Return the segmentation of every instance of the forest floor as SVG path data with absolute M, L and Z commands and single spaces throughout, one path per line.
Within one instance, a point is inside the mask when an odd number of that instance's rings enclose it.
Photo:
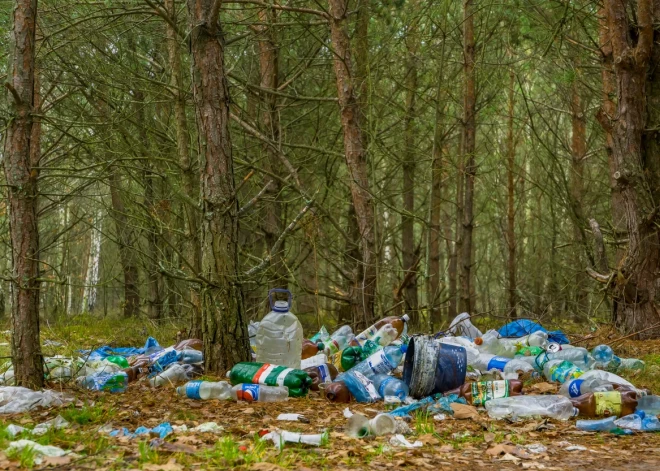
M 67 428 L 52 430 L 39 437 L 22 434 L 19 438 L 31 439 L 42 445 L 52 445 L 75 452 L 73 456 L 46 459 L 36 465 L 34 452 L 0 453 L 0 469 L 132 469 L 172 471 L 188 469 L 302 470 L 309 469 L 453 469 L 532 469 L 657 470 L 660 463 L 660 435 L 652 433 L 622 436 L 581 432 L 575 428 L 575 421 L 531 420 L 515 423 L 491 420 L 482 409 L 478 419 L 457 420 L 450 417 L 440 421 L 427 414 L 417 414 L 409 424 L 412 432 L 405 437 L 411 442 L 420 441 L 422 446 L 413 450 L 390 445 L 390 436 L 354 440 L 343 433 L 346 422 L 343 413 L 346 404 L 331 404 L 312 391 L 308 397 L 280 403 L 243 403 L 211 401 L 201 402 L 178 397 L 172 388 L 153 389 L 140 382 L 131 384 L 123 394 L 96 393 L 67 388 L 61 388 L 76 397 L 77 402 L 66 407 L 2 417 L 0 421 L 0 450 L 5 450 L 12 439 L 5 429 L 10 423 L 28 427 L 62 415 L 71 424 Z M 148 335 L 155 336 L 163 346 L 174 342 L 175 326 L 156 327 L 148 322 L 117 332 L 115 320 L 78 320 L 51 330 L 47 324 L 42 331 L 46 354 L 71 354 L 79 348 L 94 348 L 106 344 L 118 346 L 140 346 Z M 153 427 L 163 422 L 191 427 L 213 420 L 223 427 L 222 433 L 173 433 L 155 448 L 149 446 L 151 439 L 113 438 L 98 431 L 102 426 L 125 427 L 132 431 L 139 426 Z M 635 356 L 647 362 L 647 371 L 629 379 L 637 386 L 660 392 L 660 341 L 638 342 L 625 340 L 614 349 L 623 356 Z M 328 431 L 329 441 L 320 447 L 287 444 L 279 453 L 272 442 L 260 439 L 258 432 L 274 428 L 313 434 Z M 371 416 L 383 411 L 382 404 L 361 405 L 352 403 L 349 410 Z M 302 413 L 310 423 L 276 421 L 278 413 Z M 548 388 L 547 383 L 529 385 L 526 391 L 532 393 Z M 592 335 L 598 342 L 614 334 L 609 331 L 602 330 Z M 8 354 L 4 345 L 0 354 Z M 63 345 L 51 346 L 54 341 Z

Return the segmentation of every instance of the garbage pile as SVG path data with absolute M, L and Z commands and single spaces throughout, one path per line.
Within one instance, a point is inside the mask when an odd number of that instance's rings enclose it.
M 391 434 L 394 442 L 403 443 L 407 419 L 413 411 L 423 410 L 442 421 L 448 415 L 480 419 L 475 407 L 483 407 L 491 418 L 515 420 L 527 417 L 544 417 L 566 420 L 579 416 L 576 426 L 581 430 L 626 434 L 643 431 L 660 431 L 660 397 L 638 388 L 618 375 L 624 370 L 644 370 L 644 362 L 637 359 L 619 358 L 608 345 L 599 345 L 591 351 L 571 344 L 561 331 L 549 332 L 536 322 L 521 318 L 500 328 L 482 333 L 465 312 L 456 317 L 447 331 L 432 335 L 408 335 L 408 315 L 385 317 L 356 335 L 349 326 L 342 326 L 331 333 L 324 327 L 306 339 L 301 324 L 291 310 L 291 292 L 272 289 L 269 295 L 271 310 L 260 323 L 251 323 L 249 327 L 254 361 L 238 363 L 227 373 L 227 381 L 205 381 L 192 379 L 203 373 L 202 341 L 189 339 L 164 349 L 151 337 L 142 348 L 112 348 L 108 346 L 81 353 L 79 358 L 52 357 L 47 359 L 47 379 L 54 381 L 75 380 L 80 386 L 97 391 L 123 392 L 131 381 L 145 380 L 153 387 L 174 386 L 178 395 L 196 400 L 222 400 L 276 402 L 318 391 L 327 401 L 338 403 L 383 403 L 383 412 L 371 420 L 346 410 L 347 433 L 356 437 Z M 306 436 L 272 429 L 267 437 L 279 447 L 285 442 L 324 443 L 328 435 Z M 527 394 L 525 384 L 535 379 L 560 385 L 558 393 L 551 395 Z M 112 432 L 130 436 L 154 431 L 138 429 L 134 432 L 124 430 Z M 158 431 L 166 435 L 174 431 L 167 422 Z M 286 293 L 288 300 L 274 300 L 278 293 Z M 11 371 L 4 374 L 5 384 L 11 381 Z M 281 420 L 303 420 L 299 417 L 286 417 Z

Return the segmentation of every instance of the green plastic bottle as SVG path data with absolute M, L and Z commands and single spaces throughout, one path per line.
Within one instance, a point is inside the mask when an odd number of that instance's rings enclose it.
M 358 346 L 350 346 L 339 352 L 332 357 L 332 364 L 341 372 L 350 370 L 354 366 L 366 358 L 363 348 Z
M 123 356 L 113 355 L 106 358 L 107 362 L 108 361 L 116 364 L 122 368 L 127 368 L 130 366 L 128 362 Z
M 265 363 L 249 362 L 242 362 L 234 365 L 229 374 L 230 382 L 234 385 L 243 383 L 254 384 L 264 384 L 270 386 L 286 386 L 289 390 L 290 397 L 301 397 L 306 395 L 312 383 L 312 378 L 304 371 L 297 369 Z

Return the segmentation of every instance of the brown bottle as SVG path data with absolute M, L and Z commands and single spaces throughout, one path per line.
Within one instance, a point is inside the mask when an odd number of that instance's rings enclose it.
M 329 363 L 325 364 L 306 368 L 302 371 L 306 371 L 313 381 L 310 389 L 314 391 L 318 391 L 320 383 L 333 381 L 338 374 L 338 372 L 335 366 Z
M 135 381 L 141 377 L 149 372 L 146 367 L 138 366 L 134 366 L 121 370 L 127 374 L 129 383 Z
M 203 342 L 198 339 L 186 339 L 176 344 L 174 347 L 175 350 L 180 351 L 187 349 L 201 351 L 203 351 Z
M 342 382 L 333 382 L 325 387 L 325 396 L 329 401 L 334 402 L 343 403 L 347 403 L 351 402 L 352 396 L 346 385 Z
M 301 359 L 305 359 L 313 357 L 319 353 L 319 345 L 323 344 L 317 344 L 307 339 L 303 339 L 302 348 Z
M 522 395 L 523 382 L 519 380 L 501 380 L 499 381 L 493 381 L 471 382 L 466 383 L 456 389 L 446 392 L 445 395 L 456 394 L 465 398 L 468 404 L 477 405 L 482 405 L 488 400 L 497 398 Z
M 606 392 L 598 392 L 585 394 L 571 400 L 573 406 L 579 410 L 579 415 L 586 417 L 606 417 L 613 416 L 622 417 L 634 413 L 638 403 L 636 391 L 608 391 Z

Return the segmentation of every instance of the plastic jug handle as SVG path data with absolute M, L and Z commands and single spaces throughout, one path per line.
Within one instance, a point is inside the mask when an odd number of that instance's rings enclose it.
M 280 288 L 277 288 L 269 290 L 268 296 L 269 302 L 271 309 L 274 309 L 274 306 L 273 293 L 286 293 L 288 296 L 288 305 L 287 307 L 290 311 L 292 304 L 292 295 L 290 291 L 286 289 Z

